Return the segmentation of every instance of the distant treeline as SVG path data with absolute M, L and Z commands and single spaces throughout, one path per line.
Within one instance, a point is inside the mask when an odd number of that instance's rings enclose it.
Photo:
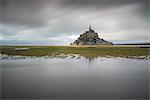
M 116 45 L 150 45 L 150 43 L 124 43 L 122 44 L 113 44 Z

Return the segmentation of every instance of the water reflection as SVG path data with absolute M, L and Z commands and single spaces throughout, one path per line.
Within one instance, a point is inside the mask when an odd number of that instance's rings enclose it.
M 59 99 L 70 100 L 74 99 L 79 100 L 96 100 L 94 99 L 101 100 L 107 100 L 111 99 L 116 100 L 125 100 L 129 99 L 134 100 L 148 100 L 148 90 L 149 86 L 148 81 L 149 66 L 148 65 L 149 61 L 145 60 L 128 59 L 122 58 L 113 58 L 99 57 L 94 59 L 82 57 L 79 59 L 69 57 L 63 58 L 65 59 L 57 58 L 46 59 L 44 58 L 29 59 L 11 60 L 1 60 L 2 84 L 2 98 L 9 99 L 13 99 L 12 98 L 20 100 L 21 99 L 45 99 L 52 100 Z

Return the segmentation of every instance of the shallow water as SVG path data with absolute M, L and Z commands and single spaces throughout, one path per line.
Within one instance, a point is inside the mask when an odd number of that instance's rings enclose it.
M 45 100 L 43 99 L 52 100 L 81 100 L 138 100 L 148 100 L 149 92 L 149 60 L 142 60 L 122 58 L 109 58 L 101 57 L 93 59 L 89 59 L 82 57 L 80 59 L 72 58 L 66 58 L 62 59 L 60 58 L 51 58 L 47 59 L 43 58 L 32 59 L 10 60 L 1 60 L 1 93 L 2 98 L 7 100 L 16 99 L 20 100 L 22 99 L 26 100 L 27 99 L 34 100 L 32 99 L 38 100 L 36 99 Z

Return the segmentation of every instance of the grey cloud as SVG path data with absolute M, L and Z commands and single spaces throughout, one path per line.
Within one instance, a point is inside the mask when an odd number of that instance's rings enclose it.
M 118 40 L 118 41 L 123 40 L 141 40 L 148 39 L 148 32 L 146 32 L 148 23 L 148 0 L 1 0 L 2 10 L 2 21 L 1 26 L 3 27 L 1 36 L 5 39 L 12 40 L 10 39 L 16 40 L 18 39 L 19 41 L 23 40 L 30 41 L 45 40 L 45 42 L 50 41 L 54 45 L 53 37 L 57 38 L 61 41 L 59 43 L 67 44 L 68 42 L 74 40 L 63 41 L 64 37 L 62 35 L 66 36 L 73 35 L 78 35 L 83 32 L 87 29 L 89 24 L 92 24 L 93 28 L 103 37 L 111 41 Z
M 3 0 L 1 1 L 2 5 L 2 22 L 5 24 L 22 25 L 32 27 L 41 27 L 46 25 L 48 20 L 53 20 L 53 18 L 58 17 L 60 17 L 73 12 L 91 7 L 91 9 L 94 8 L 99 11 L 102 10 L 110 9 L 121 6 L 136 3 L 143 3 L 146 5 L 148 1 L 149 0 L 113 0 L 113 3 L 112 0 Z M 148 9 L 147 6 L 143 6 L 143 7 L 142 11 L 138 11 L 145 14 L 149 14 L 147 12 L 144 12 Z
M 90 8 L 88 7 L 101 8 L 98 10 L 110 9 L 115 7 L 122 6 L 130 4 L 140 3 L 144 3 L 144 4 L 148 6 L 147 4 L 148 2 L 148 0 L 64 0 L 64 5 L 69 6 L 81 7 L 81 8 L 86 7 Z
M 51 8 L 51 6 L 52 6 L 54 2 L 47 0 L 2 0 L 2 23 L 5 24 L 12 24 L 17 26 L 22 25 L 32 27 L 38 27 L 45 26 L 47 22 L 47 20 L 48 20 L 52 17 L 53 11 L 53 9 L 51 9 L 50 8 L 48 12 L 43 11 L 47 8 L 45 7 L 49 7 Z

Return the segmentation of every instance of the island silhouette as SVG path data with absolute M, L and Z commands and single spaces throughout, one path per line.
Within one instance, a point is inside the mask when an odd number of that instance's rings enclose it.
M 89 25 L 89 30 L 79 36 L 79 38 L 72 43 L 70 44 L 73 45 L 111 45 L 114 43 L 104 40 L 103 38 L 99 38 L 98 33 L 95 32 L 91 27 L 91 25 Z

